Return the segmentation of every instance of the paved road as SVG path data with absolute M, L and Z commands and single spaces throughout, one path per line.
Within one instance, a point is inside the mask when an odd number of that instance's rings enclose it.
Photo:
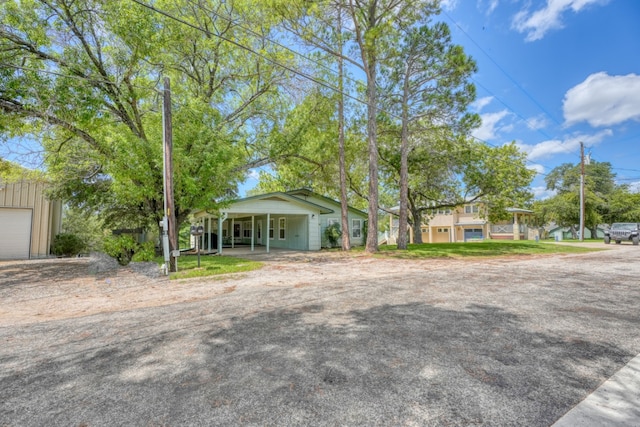
M 192 301 L 187 297 L 161 305 L 143 308 L 125 308 L 106 313 L 0 327 L 0 426 L 102 425 L 424 425 L 548 426 L 560 419 L 640 353 L 638 326 L 640 319 L 640 251 L 628 244 L 597 253 L 551 257 L 421 262 L 367 258 L 351 260 L 313 258 L 268 264 L 263 270 L 231 278 L 210 281 L 212 296 Z M 2 294 L 5 298 L 39 285 L 28 278 Z M 162 281 L 144 286 L 186 286 Z

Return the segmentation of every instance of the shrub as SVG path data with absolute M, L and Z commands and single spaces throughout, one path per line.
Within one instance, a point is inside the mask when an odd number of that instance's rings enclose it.
M 327 240 L 328 240 L 331 248 L 337 246 L 339 240 L 342 235 L 342 233 L 340 228 L 340 224 L 336 223 L 332 223 L 326 228 L 324 233 Z
M 132 261 L 137 262 L 146 262 L 153 261 L 155 257 L 155 245 L 153 241 L 149 241 L 142 244 L 138 245 L 132 258 Z
M 79 254 L 85 249 L 85 245 L 82 239 L 78 236 L 74 234 L 68 233 L 60 233 L 55 236 L 52 243 L 52 253 L 58 256 L 74 256 Z
M 116 259 L 120 265 L 127 265 L 131 260 L 135 252 L 139 245 L 131 235 L 124 234 L 117 236 L 110 236 L 105 239 L 103 243 L 104 252 Z

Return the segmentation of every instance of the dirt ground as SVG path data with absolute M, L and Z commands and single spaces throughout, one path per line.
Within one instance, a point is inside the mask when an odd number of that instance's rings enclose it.
M 90 258 L 0 263 L 0 425 L 360 425 L 549 426 L 640 352 L 640 249 L 630 245 L 610 245 L 606 251 L 587 254 L 459 260 L 405 260 L 324 253 L 281 252 L 256 256 L 266 263 L 261 270 L 215 278 L 173 281 L 133 268 L 101 268 Z
M 265 266 L 258 271 L 209 278 L 172 281 L 159 274 L 145 275 L 130 267 L 121 267 L 114 263 L 105 263 L 105 259 L 79 258 L 0 262 L 0 298 L 4 303 L 0 308 L 0 326 L 11 326 L 97 314 L 204 300 L 234 291 L 240 282 L 244 286 L 292 287 L 296 289 L 317 285 L 318 281 L 339 281 L 355 275 L 362 279 L 383 277 L 388 274 L 408 268 L 426 271 L 443 268 L 455 268 L 469 261 L 441 260 L 418 261 L 379 259 L 364 255 L 345 255 L 338 252 L 305 252 L 274 250 L 269 254 L 261 253 L 253 255 L 245 251 L 226 250 L 225 254 L 249 257 L 264 262 Z M 504 257 L 500 262 L 508 261 Z

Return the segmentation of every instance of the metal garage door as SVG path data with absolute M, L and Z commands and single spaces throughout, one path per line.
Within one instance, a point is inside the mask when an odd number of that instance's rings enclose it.
M 4 208 L 0 208 L 0 259 L 28 259 L 30 253 L 31 227 L 32 209 Z
M 483 230 L 481 229 L 464 229 L 464 241 L 473 240 L 479 240 L 483 238 Z

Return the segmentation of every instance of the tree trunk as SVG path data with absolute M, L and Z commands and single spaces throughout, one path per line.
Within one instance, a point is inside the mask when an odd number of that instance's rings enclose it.
M 409 142 L 408 119 L 409 71 L 407 66 L 403 86 L 403 92 L 401 126 L 400 169 L 400 194 L 399 217 L 399 227 L 397 247 L 399 249 L 406 250 L 408 242 L 408 215 L 407 211 L 408 207 L 408 149 Z M 418 229 L 420 224 L 418 221 Z M 414 234 L 416 228 L 414 226 Z
M 348 220 L 348 207 L 347 190 L 346 173 L 345 150 L 344 117 L 344 62 L 341 55 L 338 59 L 339 82 L 338 80 L 339 90 L 338 112 L 339 140 L 339 169 L 340 183 L 341 205 L 342 237 L 342 251 L 350 251 L 350 230 Z M 338 6 L 337 34 L 338 32 L 340 54 L 342 55 L 343 46 L 342 39 L 341 10 Z
M 573 239 L 578 239 L 578 234 L 576 230 L 574 225 L 572 225 L 570 226 L 570 230 Z
M 414 208 L 410 208 L 411 213 L 413 222 L 413 236 L 414 236 L 413 240 L 415 244 L 419 244 L 424 243 L 422 240 L 421 223 L 422 225 L 421 217 L 422 219 L 422 211 Z
M 378 216 L 378 159 L 377 136 L 377 101 L 376 76 L 375 65 L 369 64 L 369 73 L 367 85 L 368 121 L 367 125 L 368 139 L 369 171 L 369 192 L 368 225 L 367 239 L 365 251 L 369 253 L 374 253 L 378 251 L 378 226 L 377 222 Z

